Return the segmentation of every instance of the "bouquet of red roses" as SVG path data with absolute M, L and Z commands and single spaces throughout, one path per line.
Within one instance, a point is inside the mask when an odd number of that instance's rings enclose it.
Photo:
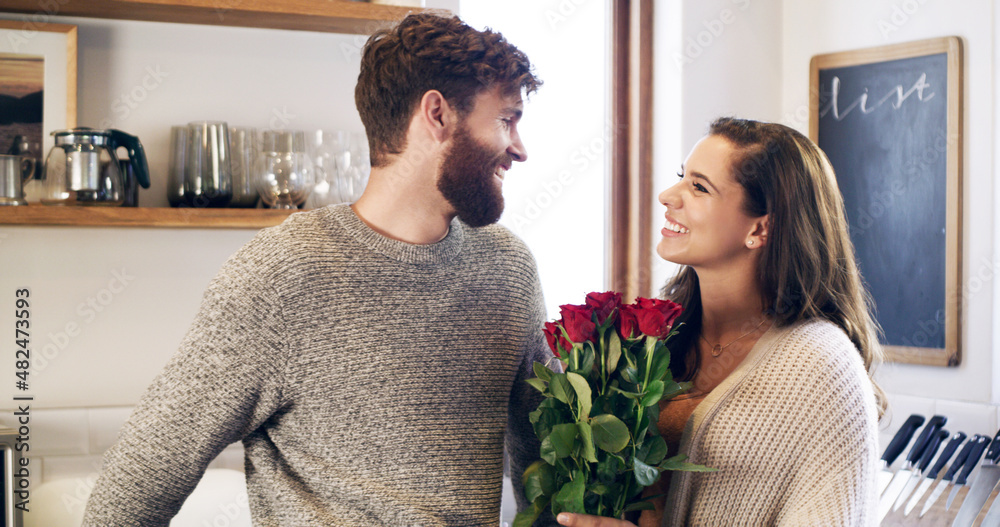
M 561 321 L 545 323 L 544 331 L 550 347 L 563 364 L 564 373 L 554 371 L 539 363 L 534 364 L 535 377 L 527 381 L 546 397 L 529 417 L 541 444 L 540 459 L 526 469 L 523 478 L 525 493 L 532 506 L 516 516 L 514 527 L 529 527 L 548 506 L 554 515 L 564 511 L 619 518 L 629 511 L 654 508 L 649 500 L 641 498 L 642 489 L 656 482 L 662 470 L 712 470 L 684 462 L 685 455 L 667 457 L 667 447 L 656 426 L 660 401 L 686 391 L 691 384 L 675 382 L 669 370 L 670 355 L 664 343 L 676 333 L 674 322 L 683 309 L 679 304 L 665 300 L 638 298 L 634 304 L 622 305 L 620 292 L 588 293 L 585 305 L 561 305 Z

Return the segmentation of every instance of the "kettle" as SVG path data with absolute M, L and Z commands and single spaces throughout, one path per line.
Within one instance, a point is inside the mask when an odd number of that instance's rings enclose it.
M 46 159 L 42 180 L 44 191 L 41 203 L 49 205 L 121 206 L 126 200 L 126 175 L 121 168 L 122 163 L 118 158 L 116 151 L 118 147 L 125 147 L 129 154 L 129 163 L 139 184 L 144 188 L 149 188 L 150 184 L 147 162 L 143 147 L 137 137 L 115 129 L 101 130 L 82 127 L 52 132 L 54 144 Z

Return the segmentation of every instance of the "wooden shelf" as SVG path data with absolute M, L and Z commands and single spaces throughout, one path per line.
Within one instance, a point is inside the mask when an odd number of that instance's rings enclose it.
M 3 0 L 0 12 L 31 14 L 46 16 L 72 16 L 96 18 L 311 31 L 366 35 L 403 18 L 409 13 L 435 10 L 340 0 L 60 0 L 46 4 L 33 0 Z M 26 206 L 0 206 L 0 225 L 197 228 L 259 229 L 279 224 L 293 211 L 248 209 L 147 208 L 48 206 L 34 204 Z M 41 7 L 51 4 L 56 10 Z
M 358 34 L 370 34 L 386 24 L 404 18 L 407 13 L 426 10 L 421 8 L 393 6 L 341 0 L 63 0 L 48 3 L 57 8 L 55 12 L 46 11 L 38 0 L 4 0 L 0 11 L 18 13 L 196 24 Z
M 281 224 L 291 213 L 299 211 L 261 209 L 237 209 L 124 207 L 48 206 L 32 204 L 25 206 L 0 206 L 0 224 L 11 225 L 40 226 L 137 227 L 258 229 Z
M 61 0 L 49 3 L 57 10 L 46 9 L 38 0 L 3 0 L 0 12 L 31 14 L 47 16 L 72 16 L 96 18 L 311 31 L 368 35 L 378 29 L 401 19 L 410 13 L 433 10 L 340 0 Z M 292 211 L 257 209 L 132 208 L 108 207 L 46 206 L 32 204 L 28 206 L 0 207 L 0 225 L 197 228 L 259 229 L 280 224 Z

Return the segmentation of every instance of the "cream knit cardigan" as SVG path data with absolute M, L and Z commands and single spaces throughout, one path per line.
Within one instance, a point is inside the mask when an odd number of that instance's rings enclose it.
M 699 404 L 686 424 L 680 448 L 692 461 L 718 469 L 715 473 L 674 473 L 663 519 L 663 526 L 779 526 L 876 525 L 877 412 L 873 390 L 857 350 L 841 329 L 828 321 L 813 320 L 771 329 L 762 336 L 738 368 Z

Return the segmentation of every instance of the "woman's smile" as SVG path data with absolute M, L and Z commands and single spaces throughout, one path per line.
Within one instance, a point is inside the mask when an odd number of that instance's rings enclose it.
M 669 215 L 665 215 L 666 219 L 665 227 L 660 231 L 664 237 L 671 237 L 683 235 L 689 232 L 688 228 L 672 219 Z

